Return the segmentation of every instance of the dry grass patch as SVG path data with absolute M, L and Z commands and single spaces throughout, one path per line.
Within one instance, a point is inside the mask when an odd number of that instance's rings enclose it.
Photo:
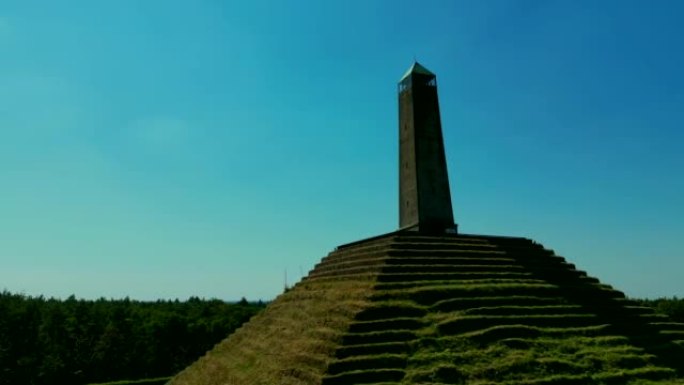
M 169 384 L 174 385 L 269 385 L 273 384 L 288 385 L 310 385 L 319 384 L 342 334 L 359 311 L 368 306 L 368 300 L 373 284 L 373 280 L 306 281 L 279 297 L 266 309 L 195 363 L 176 376 Z

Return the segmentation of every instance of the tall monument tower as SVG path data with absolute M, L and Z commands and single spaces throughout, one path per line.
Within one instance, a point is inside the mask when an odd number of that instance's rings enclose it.
M 399 136 L 400 140 L 399 163 L 400 170 L 399 175 L 399 228 L 425 232 L 438 232 L 455 231 L 456 227 L 454 222 L 440 117 L 435 74 L 415 61 L 398 83 L 399 112 Z

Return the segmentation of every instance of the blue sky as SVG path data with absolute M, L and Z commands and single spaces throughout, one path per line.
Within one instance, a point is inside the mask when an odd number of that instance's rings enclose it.
M 544 244 L 586 271 L 633 296 L 684 296 L 684 223 L 684 132 L 684 55 L 682 47 L 684 3 L 677 1 L 367 1 L 69 1 L 65 2 L 5 0 L 0 7 L 0 288 L 32 295 L 154 299 L 198 297 L 269 299 L 281 292 L 286 275 L 290 285 L 337 245 L 397 228 L 397 81 L 415 57 L 437 75 L 455 218 L 463 232 L 529 237 Z

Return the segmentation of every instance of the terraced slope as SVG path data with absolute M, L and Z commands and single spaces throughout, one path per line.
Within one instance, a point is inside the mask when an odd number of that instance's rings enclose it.
M 215 384 L 312 385 L 321 383 L 324 374 L 342 337 L 358 312 L 369 306 L 373 288 L 380 266 L 370 269 L 364 273 L 346 277 L 328 279 L 304 280 L 280 296 L 261 313 L 257 315 L 193 364 L 171 379 L 170 384 L 194 384 L 198 385 Z
M 684 326 L 626 300 L 623 294 L 589 276 L 549 250 L 527 239 L 474 236 L 425 236 L 398 233 L 368 241 L 341 247 L 323 259 L 307 277 L 290 292 L 282 296 L 262 314 L 176 378 L 171 384 L 321 384 L 325 385 L 378 384 L 603 384 L 684 383 Z M 300 358 L 279 359 L 268 354 L 281 345 L 298 347 L 290 349 L 290 354 L 299 353 Z M 291 310 L 302 306 L 305 298 L 312 308 L 303 318 Z M 213 374 L 193 383 L 194 378 L 211 369 Z M 269 378 L 260 375 L 261 368 L 272 368 Z M 318 317 L 329 317 L 335 320 L 330 327 Z M 263 334 L 267 327 L 274 328 L 282 333 Z M 321 326 L 327 333 L 310 333 Z M 301 338 L 311 343 L 301 346 Z

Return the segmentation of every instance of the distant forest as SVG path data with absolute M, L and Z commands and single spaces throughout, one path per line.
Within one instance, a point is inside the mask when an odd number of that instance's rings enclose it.
M 250 303 L 245 300 L 232 304 L 216 299 L 206 300 L 192 297 L 186 301 L 166 301 L 144 302 L 127 299 L 117 300 L 82 300 L 71 297 L 65 300 L 50 299 L 13 294 L 5 291 L 0 294 L 0 385 L 31 384 L 63 384 L 76 385 L 124 379 L 152 378 L 172 375 L 190 364 L 236 329 L 264 307 L 263 303 Z
M 684 323 L 684 298 L 672 297 L 674 298 L 646 299 L 632 299 L 644 306 L 648 306 L 654 308 L 659 313 L 668 315 L 673 321 Z
M 158 378 L 173 375 L 197 359 L 254 315 L 266 306 L 262 302 L 252 303 L 245 300 L 232 304 L 216 299 L 206 300 L 193 297 L 185 301 L 166 301 L 144 302 L 127 299 L 117 300 L 82 300 L 71 297 L 65 300 L 49 299 L 5 292 L 0 293 L 0 385 L 29 384 L 35 385 L 52 384 L 77 385 L 126 379 Z M 652 307 L 679 322 L 684 322 L 684 299 L 673 298 L 650 300 L 634 299 L 641 304 Z

